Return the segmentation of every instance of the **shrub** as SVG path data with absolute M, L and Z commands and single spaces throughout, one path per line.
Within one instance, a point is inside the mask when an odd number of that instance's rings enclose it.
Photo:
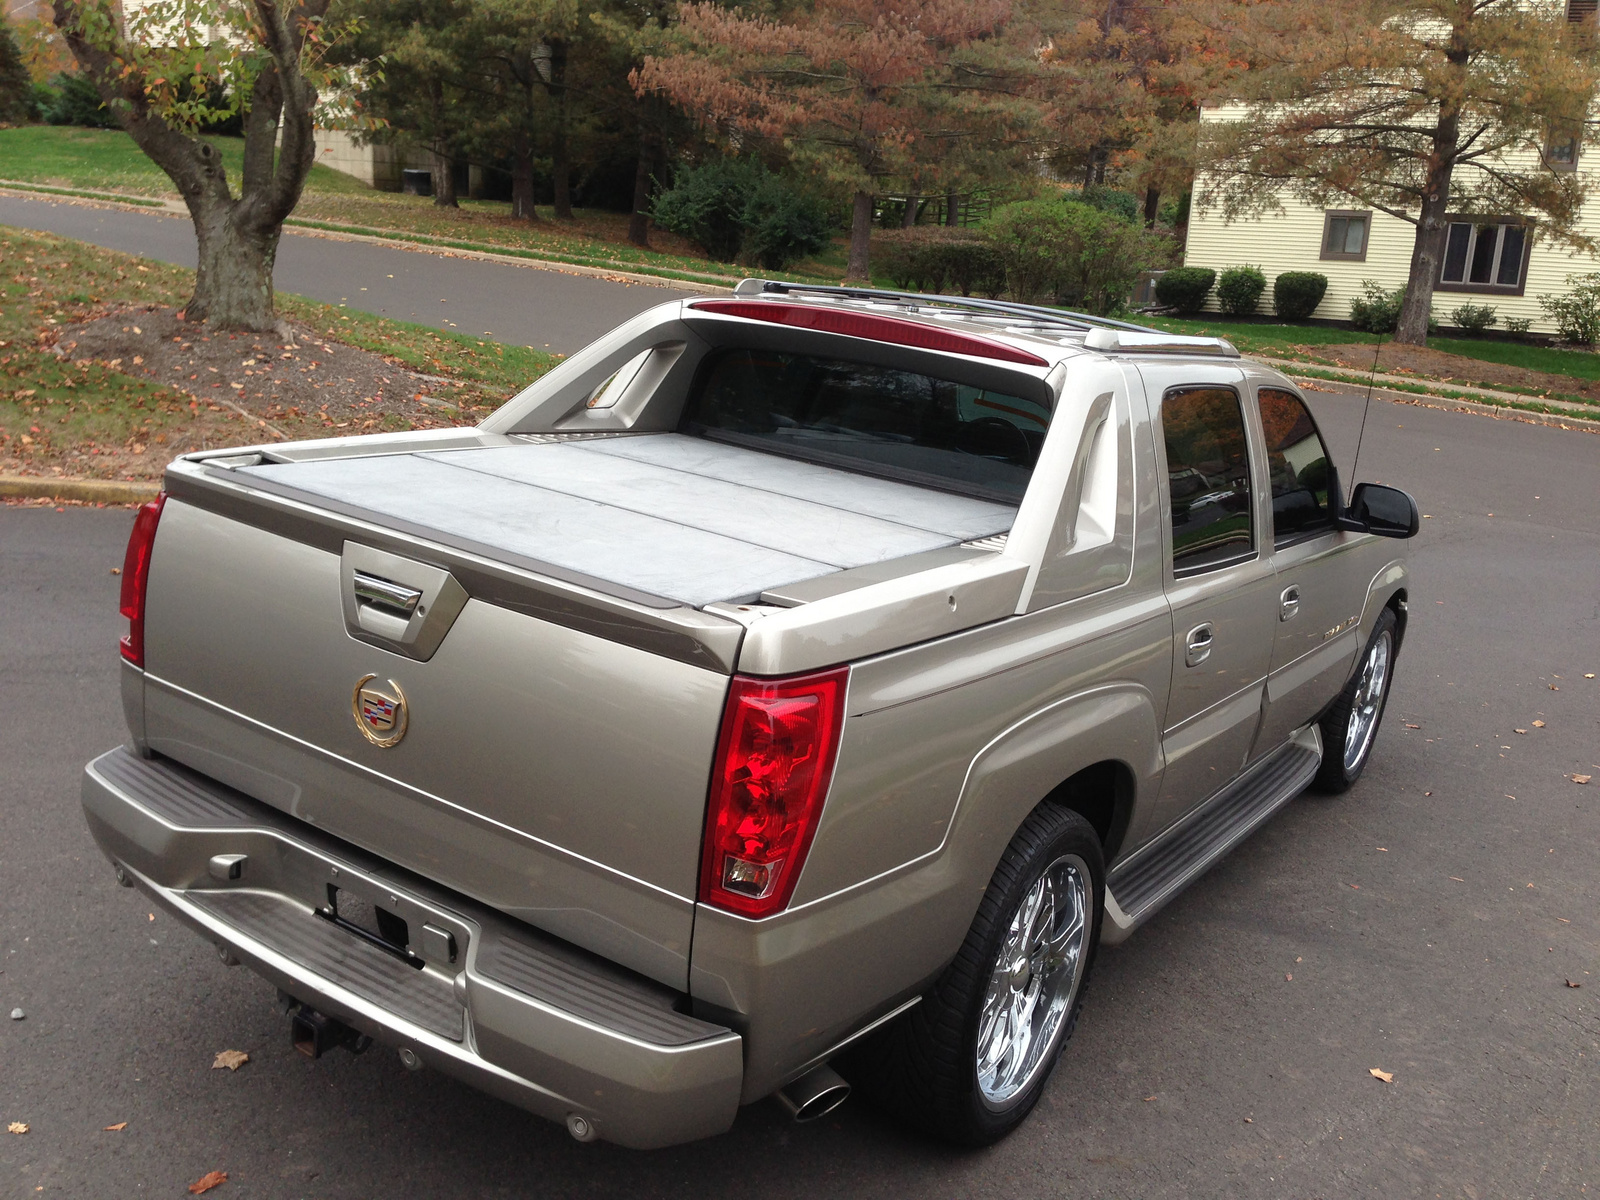
M 979 232 L 958 228 L 926 226 L 884 231 L 874 235 L 873 257 L 878 269 L 898 287 L 908 290 L 936 293 L 954 290 L 968 297 L 976 293 L 991 297 L 999 295 L 1005 288 L 1004 266 L 999 254 Z
M 1171 239 L 1145 230 L 1142 226 L 1075 200 L 1043 199 L 1007 204 L 996 211 L 984 231 L 1003 267 L 1008 291 L 1018 300 L 1078 306 L 1100 315 L 1123 307 L 1140 271 L 1161 265 L 1172 257 Z
M 1216 280 L 1216 271 L 1206 268 L 1185 266 L 1167 270 L 1155 283 L 1155 293 L 1161 304 L 1173 308 L 1180 314 L 1198 313 L 1204 306 L 1207 296 Z
M 1090 185 L 1083 188 L 1077 199 L 1089 206 L 1115 215 L 1129 223 L 1142 222 L 1142 203 L 1139 198 L 1127 192 L 1100 185 Z
M 1390 333 L 1396 329 L 1405 292 L 1403 288 L 1388 291 L 1375 282 L 1368 280 L 1363 282 L 1363 293 L 1351 299 L 1351 321 L 1356 329 L 1374 333 Z
M 120 122 L 104 105 L 94 85 L 82 75 L 62 72 L 54 76 L 48 87 L 37 93 L 42 120 L 52 125 L 111 129 L 120 127 Z
M 1274 283 L 1273 304 L 1278 317 L 1288 321 L 1300 320 L 1311 316 L 1320 304 L 1327 291 L 1328 277 L 1320 273 L 1295 271 L 1279 274 Z
M 1497 324 L 1498 318 L 1494 306 L 1465 304 L 1452 311 L 1451 320 L 1455 325 L 1468 332 L 1479 333 Z
M 1249 265 L 1227 269 L 1223 272 L 1217 286 L 1218 301 L 1225 313 L 1235 316 L 1253 315 L 1257 310 L 1260 298 L 1266 286 L 1266 277 L 1259 268 Z
M 758 159 L 717 159 L 679 173 L 672 188 L 658 196 L 651 214 L 659 226 L 690 238 L 716 260 L 726 262 L 739 260 L 777 270 L 828 245 L 831 223 L 828 212 L 820 203 L 785 179 L 770 172 Z
M 1576 344 L 1591 345 L 1600 340 L 1600 273 L 1566 276 L 1570 291 L 1565 295 L 1540 294 L 1537 298 L 1541 307 L 1556 323 L 1562 339 Z
M 23 52 L 10 23 L 5 14 L 0 14 L 0 124 L 23 124 L 35 118 L 36 110 L 33 87 L 23 57 Z
M 782 270 L 797 261 L 818 253 L 830 243 L 832 222 L 828 209 L 815 198 L 774 174 L 769 176 L 748 200 L 740 217 L 743 233 L 740 249 L 740 259 L 773 270 Z
M 1506 318 L 1505 327 L 1508 332 L 1514 335 L 1522 335 L 1528 333 L 1531 328 L 1532 318 Z

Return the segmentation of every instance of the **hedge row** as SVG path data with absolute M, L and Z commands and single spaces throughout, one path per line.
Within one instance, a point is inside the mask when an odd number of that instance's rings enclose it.
M 1245 266 L 1223 271 L 1220 281 L 1215 270 L 1199 267 L 1181 267 L 1166 271 L 1155 283 L 1155 293 L 1161 304 L 1174 309 L 1182 316 L 1200 312 L 1215 284 L 1219 304 L 1225 313 L 1236 316 L 1249 315 L 1257 311 L 1266 282 L 1265 274 L 1257 267 Z M 1274 282 L 1273 305 L 1278 316 L 1286 320 L 1299 320 L 1310 316 L 1320 304 L 1327 290 L 1328 278 L 1320 273 L 1295 271 L 1279 274 Z

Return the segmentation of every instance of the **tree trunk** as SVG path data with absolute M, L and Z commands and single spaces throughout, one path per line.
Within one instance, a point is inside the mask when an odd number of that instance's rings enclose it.
M 458 208 L 458 203 L 454 173 L 454 161 L 441 144 L 437 143 L 432 147 L 432 185 L 434 205 L 439 207 Z
M 857 191 L 853 198 L 852 221 L 848 261 L 844 282 L 870 285 L 869 252 L 873 210 L 873 195 L 865 191 Z
M 954 227 L 960 224 L 960 197 L 958 192 L 951 190 L 946 193 L 945 220 L 946 226 Z
M 551 78 L 550 89 L 555 101 L 555 116 L 552 145 L 553 209 L 556 219 L 572 220 L 568 88 L 565 80 L 569 47 L 564 39 L 555 39 L 550 42 L 551 50 L 550 66 Z
M 915 196 L 907 196 L 901 222 L 901 228 L 911 228 L 915 226 L 919 207 L 919 198 Z
M 1159 204 L 1161 193 L 1159 187 L 1151 186 L 1146 191 L 1143 214 L 1145 227 L 1151 228 L 1155 226 L 1159 212 Z
M 641 128 L 628 235 L 629 242 L 644 248 L 649 248 L 650 217 L 649 213 L 651 185 L 660 149 L 660 138 L 658 133 L 648 128 Z
M 207 321 L 222 328 L 269 332 L 277 326 L 272 277 L 281 226 L 259 231 L 239 230 L 230 211 L 207 205 L 210 210 L 195 219 L 198 252 L 195 292 L 183 311 L 187 321 Z
M 1459 113 L 1451 108 L 1443 112 L 1434 132 L 1434 146 L 1429 158 L 1426 186 L 1415 236 L 1406 290 L 1394 338 L 1398 343 L 1422 347 L 1426 345 L 1434 288 L 1440 274 L 1447 227 L 1444 218 L 1448 205 L 1454 158 L 1458 150 Z
M 518 132 L 512 139 L 512 209 L 511 214 L 514 219 L 535 223 L 539 221 L 534 202 L 533 147 L 531 138 L 524 132 Z

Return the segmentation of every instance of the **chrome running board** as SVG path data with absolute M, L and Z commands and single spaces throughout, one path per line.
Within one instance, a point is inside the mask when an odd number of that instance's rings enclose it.
M 1318 728 L 1310 726 L 1166 831 L 1113 868 L 1108 874 L 1103 942 L 1118 943 L 1269 819 L 1275 812 L 1305 789 L 1315 776 L 1323 756 Z

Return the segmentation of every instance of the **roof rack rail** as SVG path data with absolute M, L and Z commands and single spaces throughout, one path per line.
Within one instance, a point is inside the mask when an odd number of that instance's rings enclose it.
M 1022 317 L 1075 329 L 1103 328 L 1150 334 L 1162 332 L 1150 327 L 1072 311 L 1013 302 L 834 285 L 816 285 L 749 278 L 740 282 L 733 291 L 735 295 L 781 295 L 799 293 L 888 301 L 928 307 L 938 306 Z

